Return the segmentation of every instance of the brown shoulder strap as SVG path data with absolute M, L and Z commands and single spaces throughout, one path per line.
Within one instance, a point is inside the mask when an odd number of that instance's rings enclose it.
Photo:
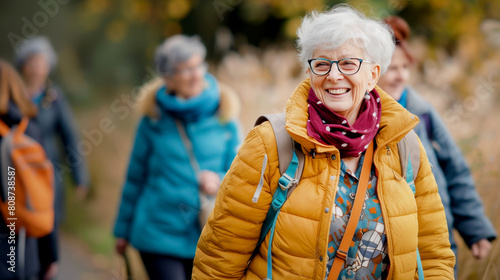
M 337 250 L 335 258 L 327 280 L 337 280 L 339 274 L 344 265 L 347 255 L 348 250 L 352 241 L 353 236 L 354 236 L 363 206 L 365 200 L 365 196 L 369 179 L 373 156 L 373 141 L 369 145 L 364 158 L 359 183 L 348 224 L 339 246 Z
M 185 147 L 190 161 L 190 163 L 196 175 L 197 176 L 198 176 L 201 170 L 198 162 L 195 156 L 193 149 L 192 143 L 187 135 L 183 125 L 181 121 L 179 119 L 175 119 L 175 123 L 180 136 Z

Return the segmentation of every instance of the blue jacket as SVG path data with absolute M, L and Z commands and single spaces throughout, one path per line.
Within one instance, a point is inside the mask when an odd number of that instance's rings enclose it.
M 177 129 L 174 116 L 182 121 L 187 135 L 192 143 L 194 153 L 201 169 L 216 172 L 222 178 L 229 168 L 236 154 L 240 142 L 239 127 L 236 121 L 236 96 L 227 90 L 220 90 L 215 79 L 210 75 L 206 75 L 207 89 L 199 96 L 183 101 L 168 93 L 160 80 L 154 81 L 152 85 L 146 85 L 144 89 L 143 109 L 146 115 L 141 119 L 131 157 L 114 231 L 116 237 L 127 239 L 135 248 L 141 251 L 183 258 L 194 258 L 196 247 L 201 231 L 198 221 L 199 205 L 199 186 L 185 147 Z M 195 108 L 195 115 L 191 109 L 177 114 L 171 111 L 190 107 Z
M 77 125 L 70 107 L 66 101 L 60 89 L 49 81 L 45 90 L 38 96 L 33 101 L 37 104 L 39 112 L 34 120 L 43 131 L 44 142 L 43 146 L 54 167 L 55 199 L 55 219 L 57 224 L 64 218 L 64 187 L 63 180 L 65 173 L 69 173 L 73 180 L 75 185 L 88 187 L 89 183 L 89 179 L 85 156 L 78 150 L 78 145 L 81 141 Z
M 408 87 L 406 109 L 420 118 L 420 122 L 414 130 L 421 140 L 433 169 L 432 170 L 436 180 L 441 198 L 445 209 L 448 226 L 451 246 L 456 255 L 456 245 L 453 239 L 452 232 L 453 228 L 457 229 L 464 241 L 469 247 L 476 242 L 484 238 L 491 241 L 495 239 L 497 234 L 489 219 L 485 215 L 481 199 L 476 190 L 472 175 L 464 157 L 436 111 L 431 105 L 422 99 L 414 89 Z
M 38 240 L 40 254 L 46 263 L 51 263 L 58 260 L 58 226 L 64 218 L 64 183 L 65 173 L 69 173 L 73 180 L 76 186 L 89 186 L 89 178 L 85 159 L 85 155 L 79 152 L 78 145 L 81 141 L 79 135 L 77 126 L 69 104 L 66 101 L 60 89 L 49 80 L 46 87 L 40 95 L 34 98 L 34 102 L 38 107 L 38 114 L 33 120 L 41 129 L 43 133 L 43 147 L 54 168 L 54 206 L 55 220 L 54 231 L 50 234 Z

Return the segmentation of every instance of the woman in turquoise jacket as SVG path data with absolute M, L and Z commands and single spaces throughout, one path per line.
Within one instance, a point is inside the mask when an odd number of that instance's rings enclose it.
M 205 48 L 197 38 L 177 35 L 166 40 L 156 51 L 155 64 L 162 77 L 149 83 L 143 87 L 142 110 L 143 116 L 140 122 L 123 191 L 122 198 L 114 230 L 117 241 L 116 246 L 118 253 L 123 254 L 128 243 L 138 249 L 151 279 L 191 279 L 192 262 L 201 230 L 198 217 L 200 209 L 199 192 L 214 196 L 222 179 L 235 157 L 240 141 L 238 124 L 235 120 L 239 107 L 236 97 L 228 88 L 218 84 L 215 78 L 206 72 L 205 56 L 206 52 Z M 195 167 L 188 151 L 189 145 L 194 155 Z M 182 139 L 183 130 L 189 141 Z M 183 127 L 180 132 L 178 125 Z

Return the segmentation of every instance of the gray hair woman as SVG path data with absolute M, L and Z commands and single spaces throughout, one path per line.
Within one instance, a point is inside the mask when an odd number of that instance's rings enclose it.
M 171 279 L 180 280 L 191 279 L 192 264 L 201 229 L 199 222 L 200 209 L 199 192 L 209 195 L 215 195 L 222 179 L 229 168 L 239 144 L 239 127 L 237 121 L 238 105 L 235 94 L 225 86 L 218 83 L 214 77 L 206 72 L 207 68 L 205 61 L 206 49 L 196 37 L 177 35 L 168 39 L 157 48 L 155 56 L 156 68 L 162 77 L 152 81 L 144 86 L 142 92 L 144 96 L 140 109 L 143 116 L 140 122 L 130 162 L 114 232 L 117 238 L 116 247 L 118 253 L 123 254 L 129 242 L 139 251 L 150 279 Z
M 42 36 L 38 36 L 26 40 L 22 42 L 17 50 L 15 60 L 15 65 L 18 70 L 22 70 L 23 67 L 30 58 L 34 55 L 42 55 L 46 59 L 45 63 L 46 62 L 51 70 L 57 65 L 58 58 L 50 42 L 47 37 Z
M 41 266 L 41 279 L 52 279 L 57 274 L 58 246 L 58 227 L 64 216 L 64 184 L 61 166 L 68 167 L 76 189 L 77 196 L 81 199 L 88 193 L 89 185 L 89 178 L 85 158 L 79 151 L 78 145 L 80 140 L 79 130 L 72 112 L 71 108 L 66 100 L 62 91 L 50 78 L 51 71 L 55 68 L 57 61 L 57 56 L 50 42 L 46 37 L 38 36 L 26 40 L 19 46 L 15 58 L 15 63 L 26 85 L 28 97 L 37 105 L 38 113 L 34 120 L 43 132 L 43 146 L 54 166 L 55 179 L 55 222 L 54 231 L 48 236 L 39 239 L 39 255 Z
M 423 272 L 427 279 L 453 279 L 454 257 L 449 244 L 445 216 L 428 160 L 418 138 L 406 146 L 417 163 L 413 167 L 400 150 L 397 142 L 410 139 L 406 136 L 418 122 L 418 118 L 406 111 L 376 85 L 380 75 L 388 68 L 394 47 L 390 29 L 383 23 L 366 17 L 348 6 L 338 6 L 326 12 L 313 12 L 305 17 L 298 31 L 299 56 L 309 77 L 298 86 L 287 103 L 285 127 L 279 127 L 274 130 L 285 129 L 294 141 L 295 151 L 304 152 L 303 171 L 299 182 L 290 181 L 295 188 L 292 193 L 285 187 L 277 186 L 282 177 L 280 171 L 279 153 L 271 124 L 266 122 L 254 128 L 247 137 L 221 186 L 214 211 L 200 238 L 194 263 L 193 279 L 271 279 L 273 275 L 278 279 L 412 279 Z M 268 218 L 273 211 L 278 213 L 272 222 Z M 261 232 L 265 239 L 259 243 Z M 269 233 L 262 229 L 271 226 Z
M 204 85 L 204 75 L 207 66 L 205 62 L 206 48 L 197 37 L 189 37 L 181 35 L 177 35 L 168 39 L 156 49 L 154 60 L 157 70 L 163 77 L 165 82 L 169 87 L 169 89 L 185 99 L 196 95 L 202 92 Z M 198 75 L 189 75 L 190 72 L 196 72 Z

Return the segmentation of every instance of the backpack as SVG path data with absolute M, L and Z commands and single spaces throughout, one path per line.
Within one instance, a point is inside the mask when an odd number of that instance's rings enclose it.
M 260 246 L 269 232 L 270 232 L 267 261 L 267 279 L 272 280 L 272 255 L 271 250 L 275 226 L 279 212 L 286 200 L 297 186 L 301 179 L 304 163 L 304 155 L 299 144 L 293 140 L 285 128 L 285 113 L 271 114 L 260 116 L 256 121 L 254 126 L 257 126 L 269 120 L 275 135 L 278 156 L 279 168 L 281 177 L 278 181 L 279 186 L 274 193 L 272 201 L 265 219 L 263 223 L 259 240 L 250 258 L 249 263 L 258 252 Z M 417 135 L 412 129 L 402 140 L 397 143 L 402 173 L 402 177 L 404 178 L 415 195 L 415 186 L 414 181 L 418 173 L 420 161 L 420 149 Z M 424 280 L 424 275 L 420 255 L 417 247 L 417 262 L 419 279 Z
M 23 118 L 20 123 L 10 129 L 4 122 L 0 120 L 0 133 L 3 138 L 0 145 L 1 151 L 1 191 L 0 210 L 5 221 L 11 230 L 13 229 L 17 232 L 23 232 L 26 236 L 38 238 L 46 235 L 53 231 L 54 223 L 54 191 L 53 182 L 54 178 L 53 167 L 44 150 L 40 144 L 25 134 L 28 123 L 28 118 Z

